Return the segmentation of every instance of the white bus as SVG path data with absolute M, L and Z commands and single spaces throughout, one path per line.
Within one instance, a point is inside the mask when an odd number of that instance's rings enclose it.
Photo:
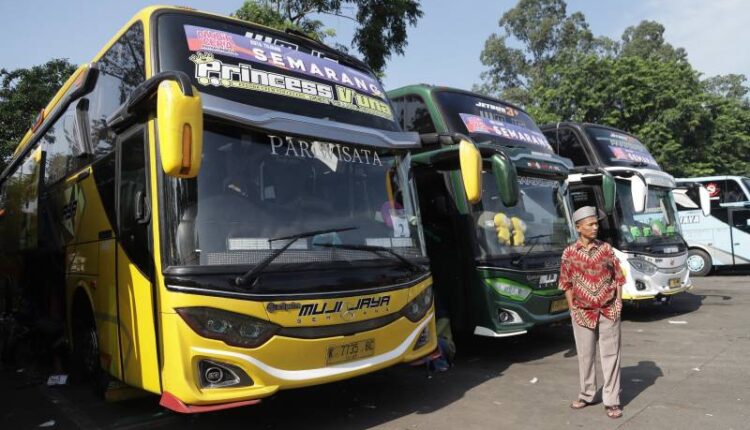
M 687 241 L 689 249 L 688 267 L 692 275 L 705 276 L 718 266 L 731 266 L 750 265 L 750 178 L 738 176 L 709 176 L 707 177 L 683 178 L 677 179 L 678 186 L 700 183 L 707 189 L 711 200 L 711 214 L 705 217 L 692 198 L 681 198 L 675 194 L 684 239 Z

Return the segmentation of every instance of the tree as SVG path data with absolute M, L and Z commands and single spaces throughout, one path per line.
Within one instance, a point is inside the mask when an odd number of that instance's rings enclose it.
M 622 57 L 633 56 L 649 59 L 650 58 L 668 61 L 687 61 L 687 54 L 683 48 L 674 48 L 671 44 L 667 43 L 663 37 L 665 29 L 663 25 L 657 22 L 644 20 L 637 26 L 630 26 L 623 32 L 619 55 Z
M 407 25 L 415 26 L 418 19 L 423 15 L 418 0 L 248 0 L 233 15 L 239 18 L 283 30 L 290 28 L 303 32 L 317 40 L 322 41 L 336 34 L 332 29 L 325 29 L 322 21 L 312 18 L 311 15 L 317 14 L 341 16 L 350 19 L 358 24 L 351 45 L 362 54 L 364 62 L 377 72 L 382 73 L 386 62 L 393 53 L 402 55 L 407 44 Z M 346 15 L 343 11 L 347 5 L 356 8 L 356 14 L 352 16 Z
M 41 109 L 45 107 L 58 90 L 75 70 L 75 66 L 69 63 L 67 59 L 52 59 L 46 63 L 26 69 L 22 68 L 10 71 L 0 68 L 0 125 L 0 170 L 5 168 L 7 161 Z
M 490 69 L 482 73 L 484 84 L 475 88 L 482 93 L 498 95 L 522 104 L 528 103 L 528 91 L 544 73 L 546 66 L 559 62 L 571 52 L 591 52 L 599 47 L 607 44 L 607 39 L 595 40 L 583 15 L 579 12 L 568 16 L 566 10 L 566 3 L 562 0 L 520 0 L 516 6 L 505 13 L 499 21 L 499 25 L 505 32 L 501 34 L 492 34 L 486 42 L 480 57 L 482 63 Z M 511 47 L 520 44 L 521 48 Z
M 516 7 L 505 13 L 499 22 L 506 34 L 490 36 L 481 55 L 482 62 L 490 68 L 482 75 L 484 83 L 476 88 L 524 106 L 539 123 L 570 120 L 608 125 L 628 131 L 640 138 L 665 170 L 677 176 L 720 174 L 750 175 L 750 103 L 747 98 L 748 89 L 744 75 L 719 76 L 700 81 L 700 74 L 690 66 L 685 49 L 674 47 L 664 40 L 664 26 L 654 21 L 644 21 L 625 30 L 619 42 L 596 37 L 590 31 L 582 14 L 566 15 L 564 0 L 520 0 Z

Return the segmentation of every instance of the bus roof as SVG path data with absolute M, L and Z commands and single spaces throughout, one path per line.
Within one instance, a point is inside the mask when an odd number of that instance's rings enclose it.
M 115 35 L 105 44 L 93 58 L 90 63 L 83 64 L 74 72 L 40 113 L 42 117 L 42 122 L 29 128 L 14 151 L 12 159 L 8 164 L 6 171 L 15 163 L 16 159 L 22 156 L 26 148 L 38 132 L 43 132 L 46 124 L 57 116 L 57 107 L 76 81 L 91 64 L 97 62 L 136 21 L 147 23 L 154 13 L 167 10 L 185 12 L 202 15 L 235 22 L 248 25 L 248 21 L 223 15 L 201 11 L 189 7 L 160 5 L 155 5 L 143 8 L 139 11 L 119 29 Z M 327 48 L 330 53 L 346 58 L 350 62 L 354 63 L 363 68 L 370 70 L 363 62 L 356 58 L 336 50 L 320 42 L 292 33 L 286 33 L 261 24 L 252 23 L 252 25 L 259 27 L 271 33 L 287 38 L 295 39 L 304 43 L 316 44 L 318 48 Z M 151 57 L 146 55 L 145 60 L 146 76 L 151 77 Z M 144 26 L 146 40 L 150 38 L 148 26 Z M 0 172 L 1 179 L 5 172 Z

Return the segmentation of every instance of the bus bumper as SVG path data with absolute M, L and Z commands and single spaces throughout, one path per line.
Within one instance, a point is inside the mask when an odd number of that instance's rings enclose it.
M 630 279 L 623 289 L 623 301 L 639 301 L 650 300 L 661 301 L 660 298 L 670 296 L 690 290 L 692 285 L 689 275 L 689 271 L 686 265 L 682 265 L 678 270 L 666 270 L 658 269 L 653 275 L 647 275 L 639 272 L 631 268 L 632 272 L 632 282 Z
M 294 339 L 276 335 L 259 348 L 247 349 L 231 347 L 222 342 L 200 337 L 184 324 L 176 314 L 163 314 L 165 324 L 174 325 L 176 332 L 164 340 L 173 346 L 164 350 L 181 351 L 173 357 L 166 357 L 162 379 L 163 383 L 162 406 L 181 413 L 198 413 L 254 404 L 280 390 L 327 383 L 362 375 L 400 363 L 408 363 L 432 353 L 437 347 L 434 309 L 416 324 L 403 317 L 383 327 L 348 336 L 314 339 Z M 326 352 L 329 346 L 365 341 L 375 340 L 375 355 L 356 360 L 327 365 Z M 201 385 L 200 365 L 207 361 L 242 374 L 239 378 L 248 382 L 243 386 L 232 386 L 207 388 Z
M 556 290 L 556 294 L 544 295 L 531 293 L 524 302 L 516 302 L 506 299 L 494 300 L 489 318 L 475 327 L 473 332 L 475 335 L 495 338 L 515 336 L 525 334 L 533 327 L 550 324 L 568 319 L 567 302 L 563 293 Z

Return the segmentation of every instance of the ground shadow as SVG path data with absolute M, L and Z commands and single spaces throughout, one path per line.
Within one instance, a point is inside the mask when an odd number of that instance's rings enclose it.
M 620 400 L 622 405 L 626 406 L 635 398 L 643 392 L 649 387 L 655 384 L 656 380 L 664 375 L 660 367 L 658 367 L 654 361 L 641 361 L 636 365 L 621 368 L 621 390 Z
M 685 292 L 673 296 L 668 304 L 660 304 L 649 301 L 644 303 L 628 304 L 623 308 L 622 319 L 635 322 L 648 322 L 664 320 L 691 313 L 697 311 L 702 305 L 708 295 L 700 294 L 695 294 L 691 292 Z M 724 296 L 726 301 L 732 299 L 728 296 Z

